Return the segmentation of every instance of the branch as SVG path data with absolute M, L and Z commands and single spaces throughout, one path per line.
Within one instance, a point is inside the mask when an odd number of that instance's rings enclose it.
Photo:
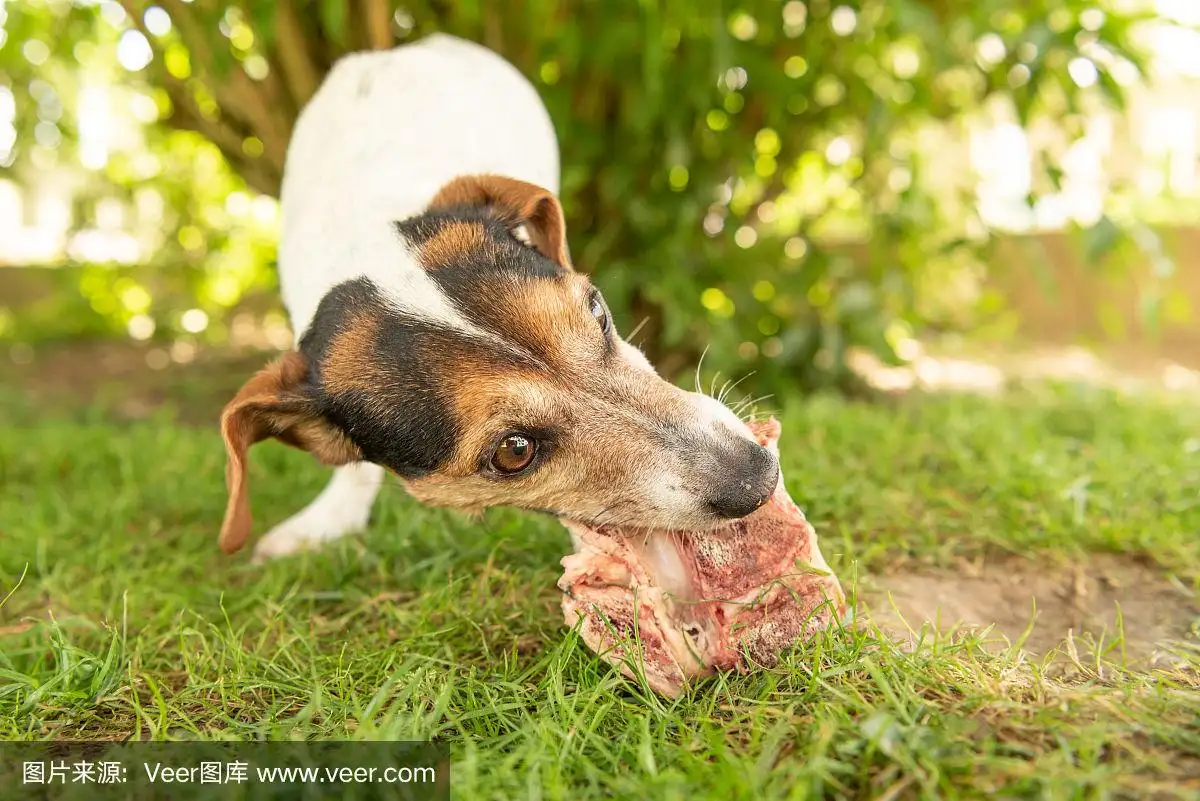
M 275 14 L 277 55 L 285 83 L 297 110 L 301 110 L 318 88 L 321 80 L 320 73 L 311 56 L 307 40 L 301 21 L 291 0 L 276 0 Z
M 211 71 L 215 60 L 202 22 L 196 15 L 195 9 L 178 0 L 162 0 L 181 38 L 191 54 L 196 73 L 206 81 L 222 111 L 240 122 L 261 140 L 264 148 L 263 157 L 282 170 L 291 125 L 287 118 L 279 118 L 269 93 L 269 87 L 257 84 L 246 75 L 240 64 L 233 64 L 225 81 L 218 81 Z
M 299 108 L 284 83 L 284 78 L 281 68 L 270 47 L 265 46 L 265 37 L 260 33 L 256 33 L 256 40 L 260 45 L 256 54 L 267 62 L 268 69 L 262 79 L 252 79 L 266 94 L 271 106 L 278 111 L 278 119 L 285 122 L 289 134 L 297 116 Z M 251 8 L 253 3 L 242 3 L 240 7 L 245 17 L 251 18 L 253 14 Z
M 149 44 L 153 47 L 154 43 L 153 37 L 145 26 L 143 17 L 144 13 L 144 4 L 135 0 L 119 0 L 120 5 L 131 19 L 140 32 L 147 38 Z
M 497 53 L 504 53 L 504 39 L 503 18 L 493 2 L 485 2 L 483 8 L 483 20 L 484 24 L 483 43 L 487 48 Z
M 395 42 L 391 27 L 392 14 L 388 0 L 360 0 L 362 7 L 361 21 L 364 29 L 366 45 L 371 49 L 378 50 L 389 49 L 394 46 Z
M 278 198 L 282 177 L 261 158 L 247 157 L 242 149 L 243 136 L 227 124 L 217 121 L 207 120 L 197 114 L 193 114 L 186 106 L 175 105 L 172 115 L 166 122 L 174 128 L 198 133 L 217 147 L 233 169 L 241 176 L 248 186 L 261 193 Z
M 253 132 L 263 143 L 264 151 L 263 156 L 282 170 L 293 121 L 279 113 L 279 103 L 274 102 L 268 85 L 254 82 L 238 67 L 231 72 L 230 80 L 226 85 L 214 87 L 214 93 L 223 109 L 230 108 L 239 116 L 248 121 Z
M 194 68 L 208 72 L 215 62 L 212 50 L 209 44 L 208 36 L 204 30 L 202 22 L 194 16 L 195 9 L 189 7 L 179 0 L 163 0 L 162 4 L 166 9 L 187 50 L 191 55 Z
M 169 125 L 200 133 L 220 147 L 228 147 L 240 151 L 245 135 L 221 120 L 209 120 L 201 112 L 185 82 L 172 75 L 161 62 L 161 52 L 149 30 L 145 27 L 141 5 L 135 0 L 120 0 L 121 4 L 159 58 L 156 78 L 166 91 L 171 101 L 172 113 L 165 122 Z
M 266 164 L 262 158 L 250 158 L 245 155 L 242 146 L 247 135 L 235 117 L 214 120 L 206 118 L 200 111 L 191 92 L 185 82 L 170 74 L 162 64 L 161 52 L 144 23 L 142 4 L 136 0 L 120 0 L 122 6 L 158 56 L 158 78 L 172 101 L 172 113 L 165 123 L 174 128 L 196 132 L 212 142 L 222 153 L 230 164 L 253 189 L 274 196 L 278 196 L 281 180 L 282 160 L 277 164 Z
M 214 120 L 206 119 L 189 103 L 180 101 L 185 99 L 177 97 L 175 92 L 167 90 L 172 100 L 172 113 L 164 122 L 172 127 L 199 133 L 223 151 L 242 152 L 242 146 L 245 136 L 228 123 L 220 119 Z

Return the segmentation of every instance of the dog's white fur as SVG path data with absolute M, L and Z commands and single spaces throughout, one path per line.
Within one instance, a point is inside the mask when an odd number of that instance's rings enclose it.
M 366 275 L 406 312 L 436 318 L 460 330 L 472 330 L 435 287 L 396 234 L 392 223 L 423 212 L 439 189 L 460 174 L 496 172 L 559 192 L 559 150 L 552 122 L 534 87 L 509 62 L 482 46 L 439 33 L 389 51 L 354 54 L 339 60 L 300 116 L 290 144 L 281 193 L 282 231 L 279 260 L 281 290 L 297 343 L 308 328 L 325 293 L 342 281 Z M 357 531 L 365 525 L 384 476 L 383 467 L 361 462 L 336 469 L 330 483 L 311 504 L 267 533 L 256 545 L 255 558 L 282 556 Z
M 437 289 L 392 224 L 425 211 L 436 193 L 455 177 L 475 173 L 496 173 L 537 185 L 559 194 L 559 150 L 552 122 L 534 87 L 511 64 L 482 46 L 441 34 L 388 51 L 351 55 L 338 62 L 300 116 L 289 149 L 281 193 L 283 227 L 279 261 L 281 289 L 297 344 L 309 327 L 322 299 L 336 284 L 361 276 L 369 277 L 399 309 L 481 337 L 490 336 L 470 324 Z M 267 533 L 255 546 L 255 559 L 288 555 L 364 528 L 384 477 L 384 468 L 360 462 L 335 469 L 331 482 L 311 504 Z M 697 392 L 693 397 L 697 427 L 708 428 L 718 421 L 752 435 L 726 406 Z M 675 478 L 665 473 L 646 476 L 647 483 L 665 509 L 688 501 Z M 652 372 L 653 368 L 636 346 L 620 344 L 627 360 Z

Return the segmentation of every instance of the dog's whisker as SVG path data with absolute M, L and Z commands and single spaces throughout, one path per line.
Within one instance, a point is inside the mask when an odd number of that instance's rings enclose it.
M 622 500 L 608 506 L 603 509 L 595 516 L 593 526 L 602 525 L 613 525 L 613 518 L 603 522 L 600 522 L 604 515 L 627 506 L 632 502 L 628 500 Z M 623 522 L 619 524 L 623 526 Z
M 779 409 L 771 408 L 756 407 L 747 410 L 745 414 L 740 416 L 744 422 L 750 422 L 756 419 L 767 417 L 777 416 L 781 413 Z
M 625 339 L 632 343 L 633 340 L 650 319 L 650 317 L 646 316 L 626 335 Z
M 710 381 L 709 389 L 706 394 L 710 397 L 715 397 L 715 388 L 716 382 L 720 375 L 720 371 L 715 371 Z
M 723 388 L 721 394 L 718 398 L 719 401 L 724 402 L 728 395 L 730 393 L 742 382 L 754 375 L 756 371 L 752 370 L 741 378 L 734 382 L 726 388 Z
M 736 381 L 727 381 L 722 387 L 717 399 L 722 403 L 726 403 L 733 390 L 745 377 Z
M 735 409 L 735 414 L 740 414 L 744 410 L 752 407 L 761 402 L 770 398 L 775 397 L 771 394 L 767 394 L 758 397 L 754 397 L 744 400 L 737 405 Z
M 614 513 L 629 507 L 633 501 L 627 499 L 618 501 L 602 510 L 596 518 L 600 518 L 606 514 L 610 514 L 610 517 L 597 525 L 616 525 L 618 526 L 627 525 L 632 522 L 631 518 Z
M 700 374 L 701 375 L 702 364 L 710 346 L 706 345 L 697 363 L 695 374 L 695 390 L 697 394 L 702 394 Z
M 611 505 L 603 508 L 596 514 L 591 517 L 587 524 L 590 527 L 595 527 L 600 525 L 599 520 L 607 511 L 612 508 Z

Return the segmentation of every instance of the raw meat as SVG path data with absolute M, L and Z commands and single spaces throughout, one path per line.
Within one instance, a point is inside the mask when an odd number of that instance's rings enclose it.
M 630 677 L 641 671 L 653 690 L 674 698 L 690 679 L 729 669 L 742 671 L 775 664 L 781 651 L 842 618 L 846 610 L 844 592 L 821 556 L 814 530 L 787 493 L 781 476 L 773 497 L 753 514 L 719 529 L 697 532 L 594 527 L 564 520 L 576 543 L 576 552 L 563 558 L 564 574 L 559 581 L 567 623 L 573 627 L 582 616 L 581 634 L 587 645 Z M 760 443 L 776 451 L 781 424 L 773 419 L 750 424 Z

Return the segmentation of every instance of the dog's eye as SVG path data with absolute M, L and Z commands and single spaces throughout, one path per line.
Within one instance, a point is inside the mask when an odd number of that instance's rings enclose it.
M 521 434 L 511 434 L 501 441 L 492 456 L 491 463 L 492 467 L 499 472 L 507 474 L 513 474 L 525 469 L 533 460 L 537 452 L 537 442 Z
M 607 309 L 603 303 L 598 292 L 592 295 L 590 302 L 590 312 L 600 326 L 602 331 L 607 334 L 610 324 L 610 320 Z

